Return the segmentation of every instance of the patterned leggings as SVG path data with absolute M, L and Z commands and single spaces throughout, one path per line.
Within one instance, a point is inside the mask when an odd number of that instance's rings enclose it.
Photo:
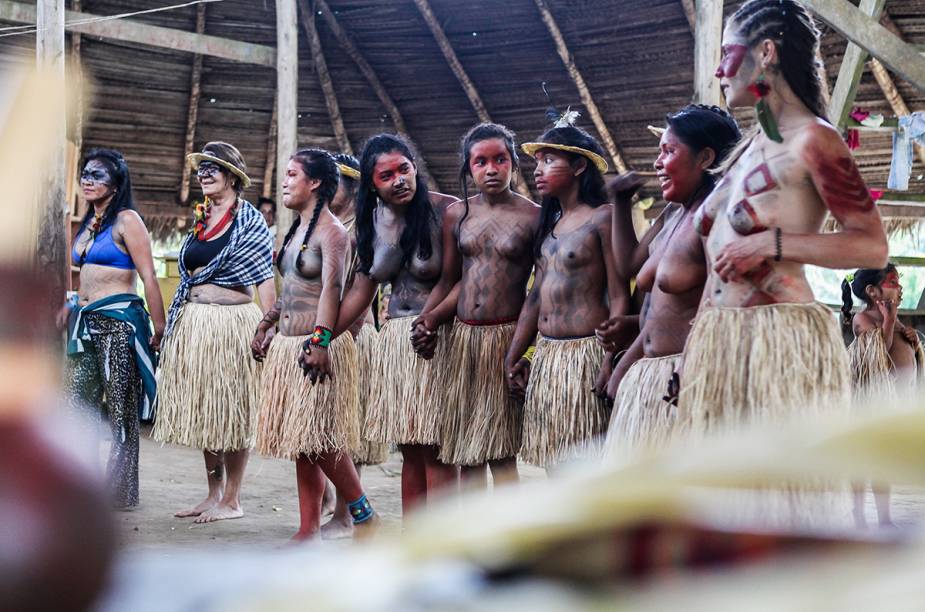
M 65 383 L 67 395 L 73 407 L 78 410 L 102 411 L 104 395 L 112 437 L 112 444 L 107 468 L 110 491 L 117 507 L 124 508 L 136 506 L 139 502 L 138 479 L 139 441 L 139 403 L 141 396 L 141 380 L 136 367 L 130 326 L 124 322 L 98 314 L 86 314 L 86 318 L 91 335 L 91 341 L 84 343 L 84 352 L 68 358 L 68 371 Z

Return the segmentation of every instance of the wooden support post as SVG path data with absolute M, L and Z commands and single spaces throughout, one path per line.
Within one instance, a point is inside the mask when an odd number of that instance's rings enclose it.
M 124 41 L 173 50 L 208 55 L 245 63 L 255 64 L 271 67 L 275 66 L 275 50 L 271 47 L 212 36 L 200 35 L 185 31 L 151 25 L 129 19 L 120 19 L 100 21 L 89 21 L 100 16 L 76 11 L 66 11 L 67 31 L 76 32 L 107 39 Z M 28 4 L 6 0 L 0 0 L 0 20 L 26 24 L 36 23 L 36 7 Z
M 298 84 L 298 33 L 297 28 L 298 18 L 296 0 L 276 0 L 277 29 L 277 142 L 276 171 L 277 177 L 276 192 L 280 197 L 289 157 L 297 150 L 298 130 L 297 104 Z M 281 198 L 278 198 L 276 213 L 277 226 L 282 229 L 277 234 L 277 251 L 295 215 L 282 205 Z
M 618 150 L 616 143 L 599 110 L 592 97 L 590 92 L 569 51 L 563 36 L 545 0 L 534 0 L 543 20 L 553 39 L 558 53 L 577 89 L 583 104 L 587 110 L 607 152 L 611 158 L 615 170 L 620 173 L 627 172 L 627 166 Z
M 71 60 L 68 66 L 69 73 L 66 73 L 66 80 L 69 87 L 73 87 L 78 93 L 74 99 L 75 103 L 73 137 L 73 147 L 72 163 L 67 164 L 66 179 L 65 183 L 69 210 L 72 216 L 80 216 L 80 199 L 77 194 L 75 177 L 78 173 L 78 167 L 82 158 L 83 122 L 84 118 L 83 75 L 81 58 L 82 50 L 82 37 L 81 33 L 73 32 L 71 36 Z M 81 10 L 81 0 L 72 0 L 71 6 L 76 12 Z M 70 248 L 70 239 L 67 246 Z M 71 232 L 67 232 L 68 238 Z
M 830 119 L 838 126 L 843 126 L 854 102 L 858 85 L 864 70 L 865 61 L 867 57 L 867 50 L 850 41 L 844 55 L 830 103 L 829 110 Z M 860 9 L 866 15 L 878 20 L 883 10 L 886 0 L 861 0 Z
M 681 0 L 681 4 L 686 18 L 689 24 L 690 29 L 692 33 L 696 33 L 696 9 L 694 0 Z
M 723 0 L 698 0 L 696 8 L 695 33 L 694 81 L 694 102 L 718 106 L 722 104 L 722 96 L 718 80 L 714 75 L 721 58 L 721 51 L 723 24 Z
M 65 194 L 66 170 L 65 152 L 67 139 L 65 109 L 63 105 L 58 112 L 48 120 L 53 123 L 48 132 L 52 143 L 37 193 L 40 220 L 35 263 L 49 281 L 52 291 L 51 298 L 59 307 L 69 286 L 69 263 L 66 258 L 66 246 L 68 241 L 69 207 Z M 65 100 L 65 0 L 38 0 L 36 7 L 36 58 L 38 67 L 53 79 L 58 99 Z
M 818 17 L 852 42 L 862 47 L 898 75 L 920 90 L 925 91 L 925 59 L 913 45 L 904 42 L 876 20 L 844 0 L 804 0 L 804 4 Z M 873 0 L 864 0 L 865 4 Z
M 314 62 L 315 69 L 318 76 L 332 126 L 340 151 L 352 155 L 353 151 L 344 124 L 336 94 L 323 52 L 320 38 L 316 26 L 314 9 L 309 5 L 308 0 L 300 0 L 301 18 Z
M 203 61 L 203 56 L 198 53 L 194 55 L 191 74 L 189 103 L 183 155 L 181 162 L 182 166 L 181 180 L 179 194 L 179 203 L 184 206 L 189 204 L 191 169 L 186 161 L 188 155 L 192 154 L 195 138 L 199 103 L 201 91 L 201 76 Z M 197 4 L 196 33 L 202 35 L 205 31 L 205 4 Z
M 449 40 L 433 12 L 427 0 L 414 0 L 418 9 L 435 39 L 454 75 L 458 80 L 477 115 L 480 122 L 492 122 L 489 112 L 477 89 L 455 53 Z M 526 177 L 521 170 L 520 175 L 520 181 L 516 182 L 515 189 L 526 197 L 532 197 Z
M 273 180 L 275 167 L 277 142 L 278 102 L 277 96 L 275 94 L 270 124 L 268 131 L 266 161 L 264 171 L 262 190 L 262 196 L 266 198 L 271 198 L 273 193 Z
M 401 113 L 374 70 L 341 26 L 325 0 L 316 0 L 316 9 L 320 11 L 326 23 L 342 48 L 355 64 L 363 75 L 389 115 L 395 130 L 399 133 L 413 140 Z M 420 152 L 417 160 L 418 170 L 429 179 L 432 188 L 439 191 L 440 187 L 437 182 L 429 173 L 423 154 Z

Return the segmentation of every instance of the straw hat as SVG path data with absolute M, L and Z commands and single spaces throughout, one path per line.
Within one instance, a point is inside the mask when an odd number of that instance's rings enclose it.
M 608 162 L 602 157 L 596 153 L 587 149 L 579 147 L 553 143 L 537 142 L 523 143 L 520 147 L 524 152 L 532 157 L 536 151 L 545 148 L 560 150 L 584 156 L 594 164 L 602 174 L 607 172 L 609 168 Z
M 341 175 L 349 177 L 354 179 L 359 180 L 362 174 L 357 170 L 345 164 L 337 163 L 337 166 L 341 174 Z
M 208 153 L 203 153 L 193 153 L 187 156 L 187 161 L 192 169 L 196 170 L 201 162 L 206 161 L 213 162 L 231 172 L 241 180 L 243 188 L 248 188 L 251 183 L 250 179 L 247 175 L 244 170 L 225 160 L 217 157 Z

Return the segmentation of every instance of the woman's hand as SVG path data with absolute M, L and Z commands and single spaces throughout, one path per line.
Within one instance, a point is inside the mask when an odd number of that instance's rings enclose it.
M 422 315 L 413 320 L 411 331 L 411 342 L 416 353 L 424 359 L 430 359 L 434 356 L 439 335 L 439 331 L 436 324 L 430 319 L 429 315 Z
M 307 350 L 303 350 L 300 355 L 298 361 L 303 370 L 303 375 L 308 376 L 313 386 L 317 383 L 322 384 L 329 378 L 333 380 L 334 376 L 331 370 L 330 360 L 327 349 L 316 345 L 311 347 Z
M 276 333 L 275 326 L 267 327 L 261 324 L 258 327 L 251 344 L 251 350 L 253 358 L 258 362 L 262 362 L 266 356 L 269 347 L 272 340 Z
M 70 302 L 66 302 L 57 313 L 55 319 L 55 323 L 58 331 L 62 331 L 66 329 L 68 324 L 68 319 L 71 311 L 71 307 Z
M 742 236 L 731 241 L 723 248 L 716 260 L 714 270 L 724 282 L 739 282 L 750 272 L 756 269 L 767 260 L 773 258 L 775 254 L 775 242 L 774 233 L 771 229 L 747 236 Z
M 531 362 L 524 358 L 520 358 L 513 364 L 506 367 L 508 387 L 509 387 L 509 396 L 516 401 L 524 401 L 528 384 L 531 366 Z
M 903 336 L 909 343 L 914 349 L 917 349 L 920 343 L 920 338 L 916 329 L 909 326 L 905 326 L 901 332 Z
M 606 400 L 608 384 L 612 376 L 613 370 L 613 364 L 610 358 L 605 357 L 598 374 L 593 390 L 596 396 L 601 399 Z
M 638 320 L 636 316 L 630 315 L 618 315 L 607 320 L 602 323 L 596 328 L 595 333 L 598 342 L 606 352 L 615 352 L 627 345 L 634 331 L 638 331 Z
M 633 197 L 645 183 L 645 179 L 635 172 L 631 171 L 621 174 L 608 184 L 608 190 L 615 202 L 619 204 L 626 204 L 630 203 Z
M 878 310 L 885 321 L 895 321 L 898 310 L 898 303 L 893 300 L 879 300 L 877 303 Z
M 152 351 L 156 352 L 160 351 L 162 339 L 163 339 L 164 330 L 155 328 L 154 334 L 150 337 L 149 341 L 149 345 Z
M 606 393 L 607 398 L 611 403 L 615 400 L 622 378 L 622 377 L 618 375 L 618 371 L 614 370 L 611 375 L 608 381 L 607 380 Z

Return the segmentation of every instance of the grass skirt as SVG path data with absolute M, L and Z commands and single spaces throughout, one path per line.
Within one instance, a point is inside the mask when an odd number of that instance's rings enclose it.
M 626 454 L 639 447 L 650 448 L 663 447 L 673 437 L 676 418 L 676 408 L 662 399 L 667 394 L 669 381 L 681 360 L 681 354 L 655 358 L 641 358 L 629 368 L 621 382 L 614 404 L 605 445 L 607 453 Z
M 529 379 L 524 410 L 523 439 L 521 457 L 524 461 L 541 466 L 552 465 L 576 456 L 599 453 L 600 437 L 607 428 L 609 413 L 605 402 L 594 394 L 593 389 L 605 353 L 593 336 L 579 339 L 558 339 L 539 337 Z
M 509 398 L 504 365 L 504 359 L 514 334 L 516 323 L 492 325 L 471 325 L 458 321 L 453 325 L 449 363 L 449 382 L 446 406 L 442 422 L 440 459 L 444 463 L 458 465 L 480 465 L 489 460 L 515 457 L 521 446 L 522 408 Z
M 376 391 L 370 398 L 365 421 L 364 435 L 368 440 L 385 443 L 431 445 L 439 444 L 441 419 L 444 408 L 446 389 L 446 360 L 449 326 L 441 327 L 435 357 L 430 360 L 423 359 L 414 352 L 410 339 L 410 327 L 415 316 L 389 319 L 380 330 L 373 367 L 369 375 L 378 386 Z
M 849 408 L 851 377 L 844 342 L 832 312 L 822 304 L 782 304 L 744 308 L 709 308 L 697 316 L 685 349 L 678 414 L 683 426 L 697 432 L 737 429 L 748 423 L 772 424 L 831 411 L 843 411 Z
M 231 451 L 251 448 L 254 442 L 255 423 L 259 402 L 259 381 L 260 365 L 251 357 L 250 344 L 262 315 L 261 309 L 254 303 L 235 305 L 200 304 L 188 302 L 184 305 L 182 314 L 164 345 L 157 374 L 158 387 L 156 417 L 153 436 L 156 441 L 215 451 Z
M 884 339 L 882 329 L 874 329 L 863 333 L 855 339 L 848 348 L 849 359 L 852 377 L 854 401 L 854 407 L 859 410 L 868 409 L 873 403 L 882 404 L 896 398 L 896 386 L 893 371 L 894 366 Z
M 289 459 L 326 452 L 347 451 L 356 447 L 359 442 L 357 363 L 357 351 L 352 336 L 347 332 L 335 339 L 328 348 L 333 379 L 313 386 L 297 363 L 305 336 L 275 336 L 268 351 L 262 379 L 263 404 L 258 419 L 256 450 L 262 454 Z
M 372 377 L 373 363 L 377 353 L 378 332 L 373 324 L 363 324 L 357 336 L 356 343 L 359 363 L 357 379 L 359 391 L 358 415 L 360 430 L 365 420 L 371 394 L 378 392 L 377 385 L 378 381 Z M 372 442 L 362 437 L 352 453 L 355 465 L 375 465 L 383 463 L 388 459 L 389 451 L 388 443 Z

